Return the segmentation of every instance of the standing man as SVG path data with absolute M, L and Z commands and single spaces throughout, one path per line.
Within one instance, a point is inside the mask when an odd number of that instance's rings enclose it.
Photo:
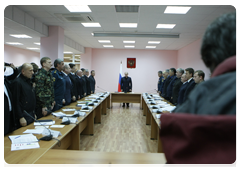
M 85 70 L 86 74 L 85 72 L 85 77 L 87 84 L 86 83 L 87 87 L 86 85 L 87 89 L 87 95 L 90 95 L 91 93 L 90 81 L 88 75 L 89 77 L 89 73 L 88 69 Z
M 158 91 L 156 91 L 160 94 L 159 95 L 161 94 L 161 89 L 163 85 L 163 81 L 164 77 L 162 75 L 162 71 L 158 71 L 158 78 L 159 76 L 158 85 Z
M 15 120 L 15 116 L 13 110 L 13 103 L 12 92 L 10 90 L 10 82 L 7 78 L 7 76 L 4 76 L 4 135 L 5 135 L 11 132 L 16 129 Z M 6 70 L 6 66 L 4 66 L 4 73 Z
M 90 82 L 91 94 L 95 93 L 95 88 L 96 82 L 94 77 L 95 75 L 95 71 L 93 70 L 92 69 L 91 74 L 89 77 Z
M 65 84 L 65 94 L 64 92 L 65 105 L 69 105 L 71 102 L 71 100 L 75 101 L 76 100 L 75 96 L 71 96 L 72 93 L 71 93 L 73 85 L 72 84 L 70 77 L 67 75 L 70 73 L 70 69 L 71 70 L 69 65 L 67 64 L 65 64 L 63 68 L 63 78 L 64 78 L 66 83 Z
M 72 89 L 71 94 L 72 98 L 72 102 L 76 102 L 74 101 L 81 99 L 77 97 L 79 96 L 78 95 L 76 82 L 76 78 L 75 71 L 76 73 L 76 68 L 75 64 L 71 63 L 69 64 L 71 72 L 67 75 L 70 77 L 72 84 Z M 75 98 L 77 100 L 74 100 L 74 96 Z
M 163 88 L 162 96 L 163 98 L 167 98 L 167 88 L 171 80 L 171 78 L 169 74 L 169 69 L 166 69 L 166 73 L 164 74 L 167 74 L 167 78 L 165 80 Z
M 181 87 L 180 88 L 178 98 L 178 100 L 177 104 L 180 105 L 183 103 L 184 94 L 186 90 L 187 84 L 187 78 L 185 72 L 181 77 L 181 82 L 183 83 Z
M 162 84 L 160 91 L 159 95 L 160 93 L 160 96 L 162 96 L 165 82 L 166 78 L 167 80 L 168 73 L 165 71 L 163 71 L 163 75 Z
M 176 73 L 176 69 L 174 68 L 170 68 L 169 74 L 171 79 L 169 84 L 167 88 L 167 94 L 165 98 L 165 99 L 170 100 L 172 96 L 173 86 L 175 82 L 176 78 L 177 80 Z
M 51 60 L 49 57 L 43 57 L 40 61 L 42 67 L 38 72 L 35 77 L 36 87 L 35 86 L 36 94 L 36 101 L 37 99 L 36 106 L 36 111 L 37 117 L 38 119 L 44 116 L 46 116 L 50 114 L 52 112 L 50 112 L 53 108 L 55 103 L 54 98 L 54 97 L 53 78 L 51 72 L 48 70 L 50 70 L 52 65 Z
M 77 93 L 77 97 L 80 99 L 84 97 L 83 84 L 84 83 L 82 75 L 82 70 L 77 70 L 76 73 L 76 81 Z
M 55 105 L 53 109 L 53 111 L 55 111 L 61 109 L 63 105 L 66 102 L 64 98 L 65 89 L 65 85 L 66 83 L 64 77 L 63 79 L 63 75 L 62 71 L 64 66 L 64 64 L 63 60 L 58 58 L 54 61 L 54 65 L 55 69 L 52 71 L 54 86 L 54 96 L 56 104 Z
M 125 74 L 125 77 L 122 77 L 121 82 L 121 91 L 127 93 L 127 92 L 131 92 L 132 90 L 132 82 L 131 77 L 128 77 L 128 72 L 123 73 Z M 123 103 L 122 107 L 125 107 L 125 103 Z M 129 107 L 129 103 L 127 103 L 127 107 Z
M 83 68 L 80 70 L 82 71 L 82 75 L 83 87 L 83 96 L 84 98 L 87 94 L 87 81 L 85 76 L 86 72 L 87 71 Z
M 187 68 L 186 70 L 185 68 L 186 74 L 186 76 L 188 80 L 186 91 L 185 90 L 183 102 L 186 100 L 190 92 L 192 91 L 196 84 L 194 80 L 193 81 L 194 69 L 192 68 Z
M 196 72 L 195 70 L 194 77 L 193 78 L 196 84 L 195 87 L 200 83 L 204 81 L 205 73 L 201 70 L 197 70 Z
M 176 79 L 174 84 L 173 87 L 171 102 L 172 104 L 177 105 L 179 92 L 180 88 L 181 87 L 183 83 L 181 81 L 181 77 L 184 73 L 184 70 L 182 68 L 178 68 L 176 71 L 176 75 L 177 79 Z
M 33 70 L 33 66 L 29 63 L 24 63 L 21 68 L 21 73 L 18 78 L 16 78 L 13 82 L 13 102 L 16 118 L 18 120 L 17 124 L 17 128 L 21 127 L 22 126 L 26 126 L 33 122 L 35 120 L 32 118 L 36 118 L 35 111 L 36 102 L 35 93 L 31 79 L 33 74 L 34 74 Z M 25 113 L 26 110 L 28 114 Z

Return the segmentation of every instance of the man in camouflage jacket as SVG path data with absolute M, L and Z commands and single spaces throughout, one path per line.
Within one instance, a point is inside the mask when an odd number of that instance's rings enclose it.
M 47 57 L 43 57 L 40 62 L 42 66 L 42 67 L 39 71 L 35 77 L 36 85 L 35 89 L 36 93 L 36 97 L 37 101 L 36 106 L 36 114 L 38 119 L 49 114 L 49 111 L 52 110 L 55 103 L 54 98 L 54 97 L 53 78 L 51 72 L 49 71 L 52 65 L 51 60 L 51 59 Z

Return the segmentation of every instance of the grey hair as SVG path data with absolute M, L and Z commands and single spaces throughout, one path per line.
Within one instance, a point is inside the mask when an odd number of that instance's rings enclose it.
M 69 68 L 71 67 L 67 64 L 66 63 L 63 67 L 63 71 L 64 70 L 68 68 Z
M 184 69 L 180 68 L 179 67 L 176 71 L 180 72 L 180 73 L 184 74 Z
M 158 71 L 159 74 L 162 74 L 162 71 Z
M 78 72 L 82 72 L 82 70 L 77 70 L 75 73 L 76 76 Z
M 58 64 L 61 64 L 59 63 L 63 62 L 63 60 L 59 58 L 55 60 L 54 63 L 54 67 L 56 68 Z

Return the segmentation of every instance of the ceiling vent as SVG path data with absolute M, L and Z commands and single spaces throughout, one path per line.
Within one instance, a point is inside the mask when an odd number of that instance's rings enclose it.
M 88 14 L 55 14 L 61 21 L 68 22 L 94 22 L 93 18 Z
M 134 13 L 138 13 L 139 7 L 139 5 L 115 5 L 116 12 L 125 12 Z

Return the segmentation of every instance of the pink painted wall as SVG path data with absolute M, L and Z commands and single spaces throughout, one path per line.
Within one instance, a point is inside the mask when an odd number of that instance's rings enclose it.
M 179 50 L 178 51 L 177 64 L 178 62 L 178 68 L 180 67 L 184 69 L 191 67 L 195 70 L 202 70 L 205 74 L 205 80 L 209 79 L 210 77 L 210 71 L 204 64 L 201 58 L 200 52 L 201 44 L 202 40 L 200 39 L 186 46 Z
M 92 65 L 92 48 L 85 47 L 85 53 L 83 54 L 81 54 L 80 64 L 80 68 L 84 68 L 89 70 L 90 71 L 91 71 Z
M 29 63 L 33 62 L 40 66 L 40 53 L 32 51 L 19 48 L 7 45 L 4 45 L 4 62 L 11 63 L 12 63 L 16 66 L 19 66 L 23 64 L 24 63 Z
M 122 61 L 122 74 L 126 71 L 129 73 L 129 77 L 131 77 L 133 82 L 133 92 L 141 93 L 144 92 L 158 88 L 157 87 L 158 76 L 157 73 L 158 71 L 168 69 L 172 67 L 177 67 L 177 51 L 151 50 L 122 49 L 92 49 L 92 65 L 91 69 L 94 69 L 96 73 L 95 80 L 96 78 L 96 85 L 108 91 L 112 92 L 117 91 L 120 66 L 120 62 Z M 127 58 L 136 58 L 136 69 L 126 69 L 126 62 Z

